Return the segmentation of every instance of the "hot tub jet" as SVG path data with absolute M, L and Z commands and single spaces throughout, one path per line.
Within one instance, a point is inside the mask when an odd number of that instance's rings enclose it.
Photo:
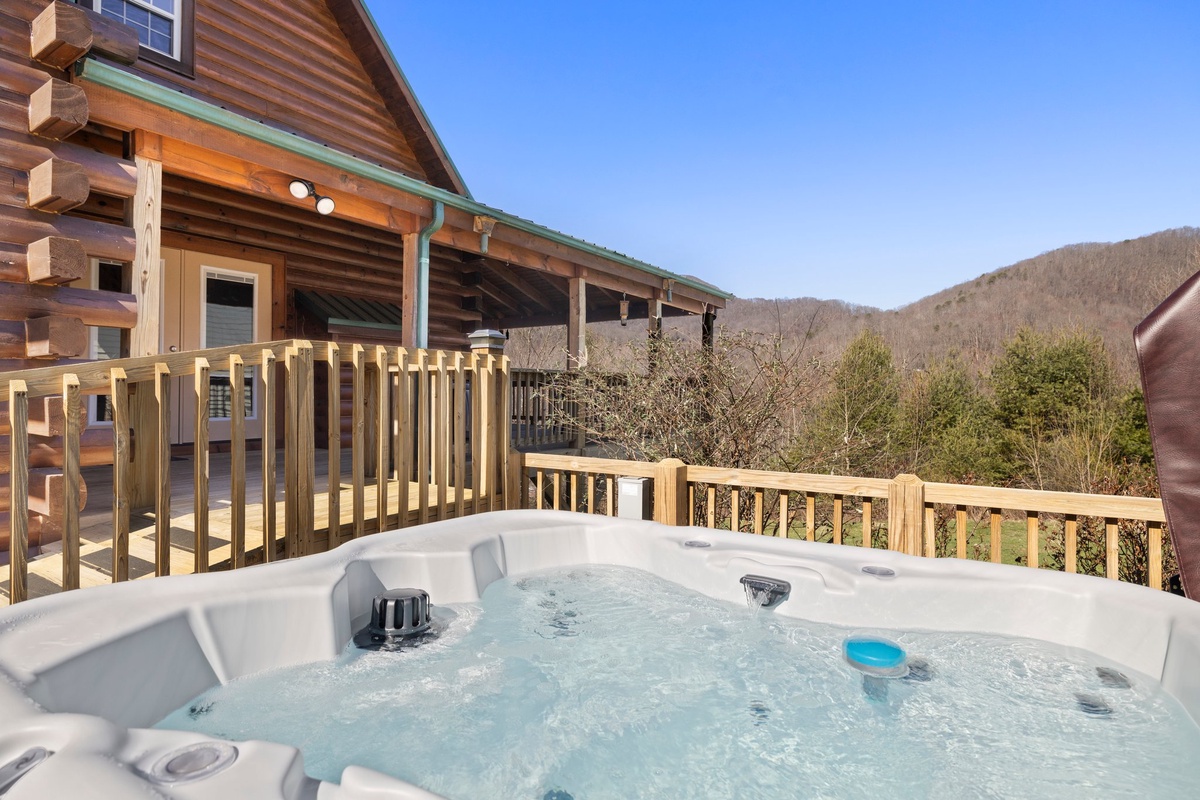
M 417 643 L 431 628 L 432 620 L 428 593 L 422 589 L 402 588 L 388 591 L 376 596 L 373 600 L 371 621 L 368 625 L 357 632 L 354 637 L 355 646 L 366 649 L 393 649 Z

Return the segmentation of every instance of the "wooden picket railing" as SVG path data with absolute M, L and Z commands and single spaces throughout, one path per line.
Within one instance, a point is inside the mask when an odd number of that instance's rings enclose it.
M 512 421 L 514 429 L 513 445 L 522 448 L 539 448 L 570 447 L 575 441 L 576 433 L 564 420 L 571 418 L 569 409 L 560 408 L 567 402 L 563 397 L 558 382 L 565 371 L 512 368 L 510 372 Z
M 667 524 L 692 525 L 766 535 L 890 549 L 927 557 L 950 556 L 1048 567 L 1042 551 L 1052 542 L 1061 568 L 1068 572 L 1091 571 L 1115 579 L 1132 579 L 1156 589 L 1163 588 L 1164 511 L 1160 499 L 1026 490 L 923 482 L 913 474 L 881 479 L 692 466 L 672 458 L 656 463 L 513 452 L 509 454 L 508 508 L 548 508 L 612 515 L 616 514 L 616 477 L 627 476 L 653 479 L 653 519 Z M 1082 569 L 1083 531 L 1098 532 L 1103 529 L 1102 553 L 1093 554 L 1091 570 Z M 1003 547 L 1005 524 L 1010 531 L 1024 520 L 1024 549 L 1006 559 Z
M 625 381 L 625 377 L 619 374 L 605 374 L 564 370 L 542 370 L 513 367 L 510 371 L 512 396 L 511 401 L 514 446 L 523 449 L 583 448 L 588 442 L 573 421 L 581 419 L 589 434 L 603 439 L 604 433 L 600 420 L 599 409 L 581 408 L 572 387 L 572 381 L 604 382 L 611 385 Z
M 262 447 L 256 487 L 262 486 L 262 502 L 252 509 L 261 527 L 261 560 L 318 552 L 365 533 L 503 507 L 510 428 L 508 358 L 292 340 L 4 373 L 0 380 L 7 395 L 6 458 L 0 470 L 9 472 L 9 603 L 29 597 L 28 543 L 31 524 L 61 535 L 61 589 L 80 587 L 81 464 L 112 464 L 111 581 L 128 580 L 132 513 L 141 508 L 153 509 L 154 575 L 182 571 L 179 548 L 172 547 L 171 407 L 178 392 L 194 392 L 193 469 L 191 493 L 192 561 L 185 571 L 204 572 L 212 568 L 213 497 L 210 493 L 210 397 L 214 371 L 228 372 L 231 386 L 241 387 L 253 369 Z M 238 568 L 247 562 L 247 422 L 244 402 L 229 405 L 230 498 L 218 532 L 229 541 L 223 566 Z M 111 445 L 80 447 L 86 395 L 105 395 L 112 416 Z M 324 370 L 328 394 L 324 404 L 328 489 L 316 491 L 316 404 L 313 373 Z M 30 467 L 61 470 L 58 502 L 31 505 Z M 45 436 L 30 432 L 30 405 L 40 406 L 43 397 L 61 404 L 60 436 Z M 350 486 L 343 483 L 341 382 L 351 383 Z M 278 508 L 276 442 L 283 441 L 283 509 Z

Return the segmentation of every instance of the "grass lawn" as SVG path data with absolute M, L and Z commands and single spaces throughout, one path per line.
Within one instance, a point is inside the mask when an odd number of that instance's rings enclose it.
M 1001 525 L 1001 563 L 1013 565 L 1024 565 L 1026 554 L 1026 533 L 1025 522 L 1018 520 L 1004 520 Z M 990 527 L 987 521 L 978 522 L 968 519 L 967 559 L 985 561 L 990 560 Z M 1061 529 L 1055 521 L 1044 520 L 1040 526 L 1039 547 L 1039 563 L 1045 565 L 1047 549 L 1051 538 L 1061 539 Z M 860 521 L 844 523 L 842 545 L 862 546 L 862 525 Z M 873 526 L 872 547 L 886 550 L 886 532 L 877 521 Z M 832 542 L 832 530 L 827 526 L 818 526 L 815 533 L 816 541 Z M 794 521 L 789 532 L 789 539 L 805 539 L 803 520 L 798 523 Z M 774 536 L 777 528 L 775 524 L 765 526 L 764 535 Z M 955 551 L 952 538 L 949 546 L 951 555 Z M 951 537 L 953 537 L 953 523 L 951 525 Z

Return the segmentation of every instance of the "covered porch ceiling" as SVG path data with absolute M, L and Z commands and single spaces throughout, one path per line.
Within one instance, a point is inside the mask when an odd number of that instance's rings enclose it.
M 477 293 L 483 324 L 504 328 L 562 324 L 568 320 L 570 284 L 585 282 L 587 321 L 617 320 L 622 297 L 631 301 L 630 318 L 645 317 L 651 308 L 665 315 L 713 313 L 732 295 L 698 279 L 672 273 L 487 206 L 458 195 L 169 90 L 100 61 L 87 60 L 80 72 L 94 122 L 140 133 L 142 153 L 161 161 L 164 173 L 250 195 L 315 217 L 311 200 L 296 200 L 287 189 L 294 177 L 313 182 L 318 193 L 334 198 L 336 209 L 328 219 L 394 234 L 398 262 L 404 237 L 414 236 L 434 218 L 436 205 L 444 209 L 445 224 L 431 236 L 431 262 L 452 266 L 462 277 L 465 308 Z
M 479 293 L 483 327 L 502 329 L 566 325 L 569 318 L 570 282 L 568 278 L 524 268 L 496 259 L 446 248 L 435 247 L 431 256 L 436 260 L 457 263 L 465 287 L 475 287 Z M 632 297 L 626 293 L 593 285 L 586 293 L 586 318 L 590 323 L 620 320 L 621 300 L 629 300 L 628 319 L 647 319 L 651 310 L 649 299 Z M 663 303 L 662 316 L 685 316 L 692 312 Z

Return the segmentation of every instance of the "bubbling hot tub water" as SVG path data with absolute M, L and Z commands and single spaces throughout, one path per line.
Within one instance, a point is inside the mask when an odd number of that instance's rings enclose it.
M 916 680 L 878 666 L 876 674 L 893 676 L 882 696 L 865 691 L 861 667 L 846 660 L 853 642 L 873 641 L 844 628 L 750 611 L 743 605 L 715 600 L 636 569 L 594 566 L 552 570 L 490 584 L 478 604 L 457 605 L 457 617 L 436 640 L 398 652 L 363 652 L 352 645 L 338 660 L 251 676 L 205 693 L 168 716 L 159 725 L 237 740 L 262 738 L 298 746 L 312 775 L 332 781 L 350 764 L 365 765 L 451 798 L 669 798 L 772 797 L 907 798 L 1028 795 L 1030 787 L 1051 778 L 1054 797 L 1181 797 L 1200 780 L 1200 769 L 1187 755 L 1200 753 L 1200 730 L 1155 680 L 1126 673 L 1099 657 L 1027 640 L 992 636 L 891 631 L 890 635 L 923 666 Z M 1111 708 L 1104 719 L 1080 705 L 1080 695 Z
M 532 511 L 481 515 L 367 537 L 326 553 L 233 572 L 131 582 L 36 600 L 0 611 L 0 792 L 5 800 L 69 797 L 129 798 L 166 794 L 179 800 L 367 800 L 783 797 L 1189 797 L 1200 781 L 1200 605 L 1114 581 L 1034 570 L 556 512 Z M 904 675 L 866 675 L 874 658 L 848 642 L 887 640 L 903 655 Z

